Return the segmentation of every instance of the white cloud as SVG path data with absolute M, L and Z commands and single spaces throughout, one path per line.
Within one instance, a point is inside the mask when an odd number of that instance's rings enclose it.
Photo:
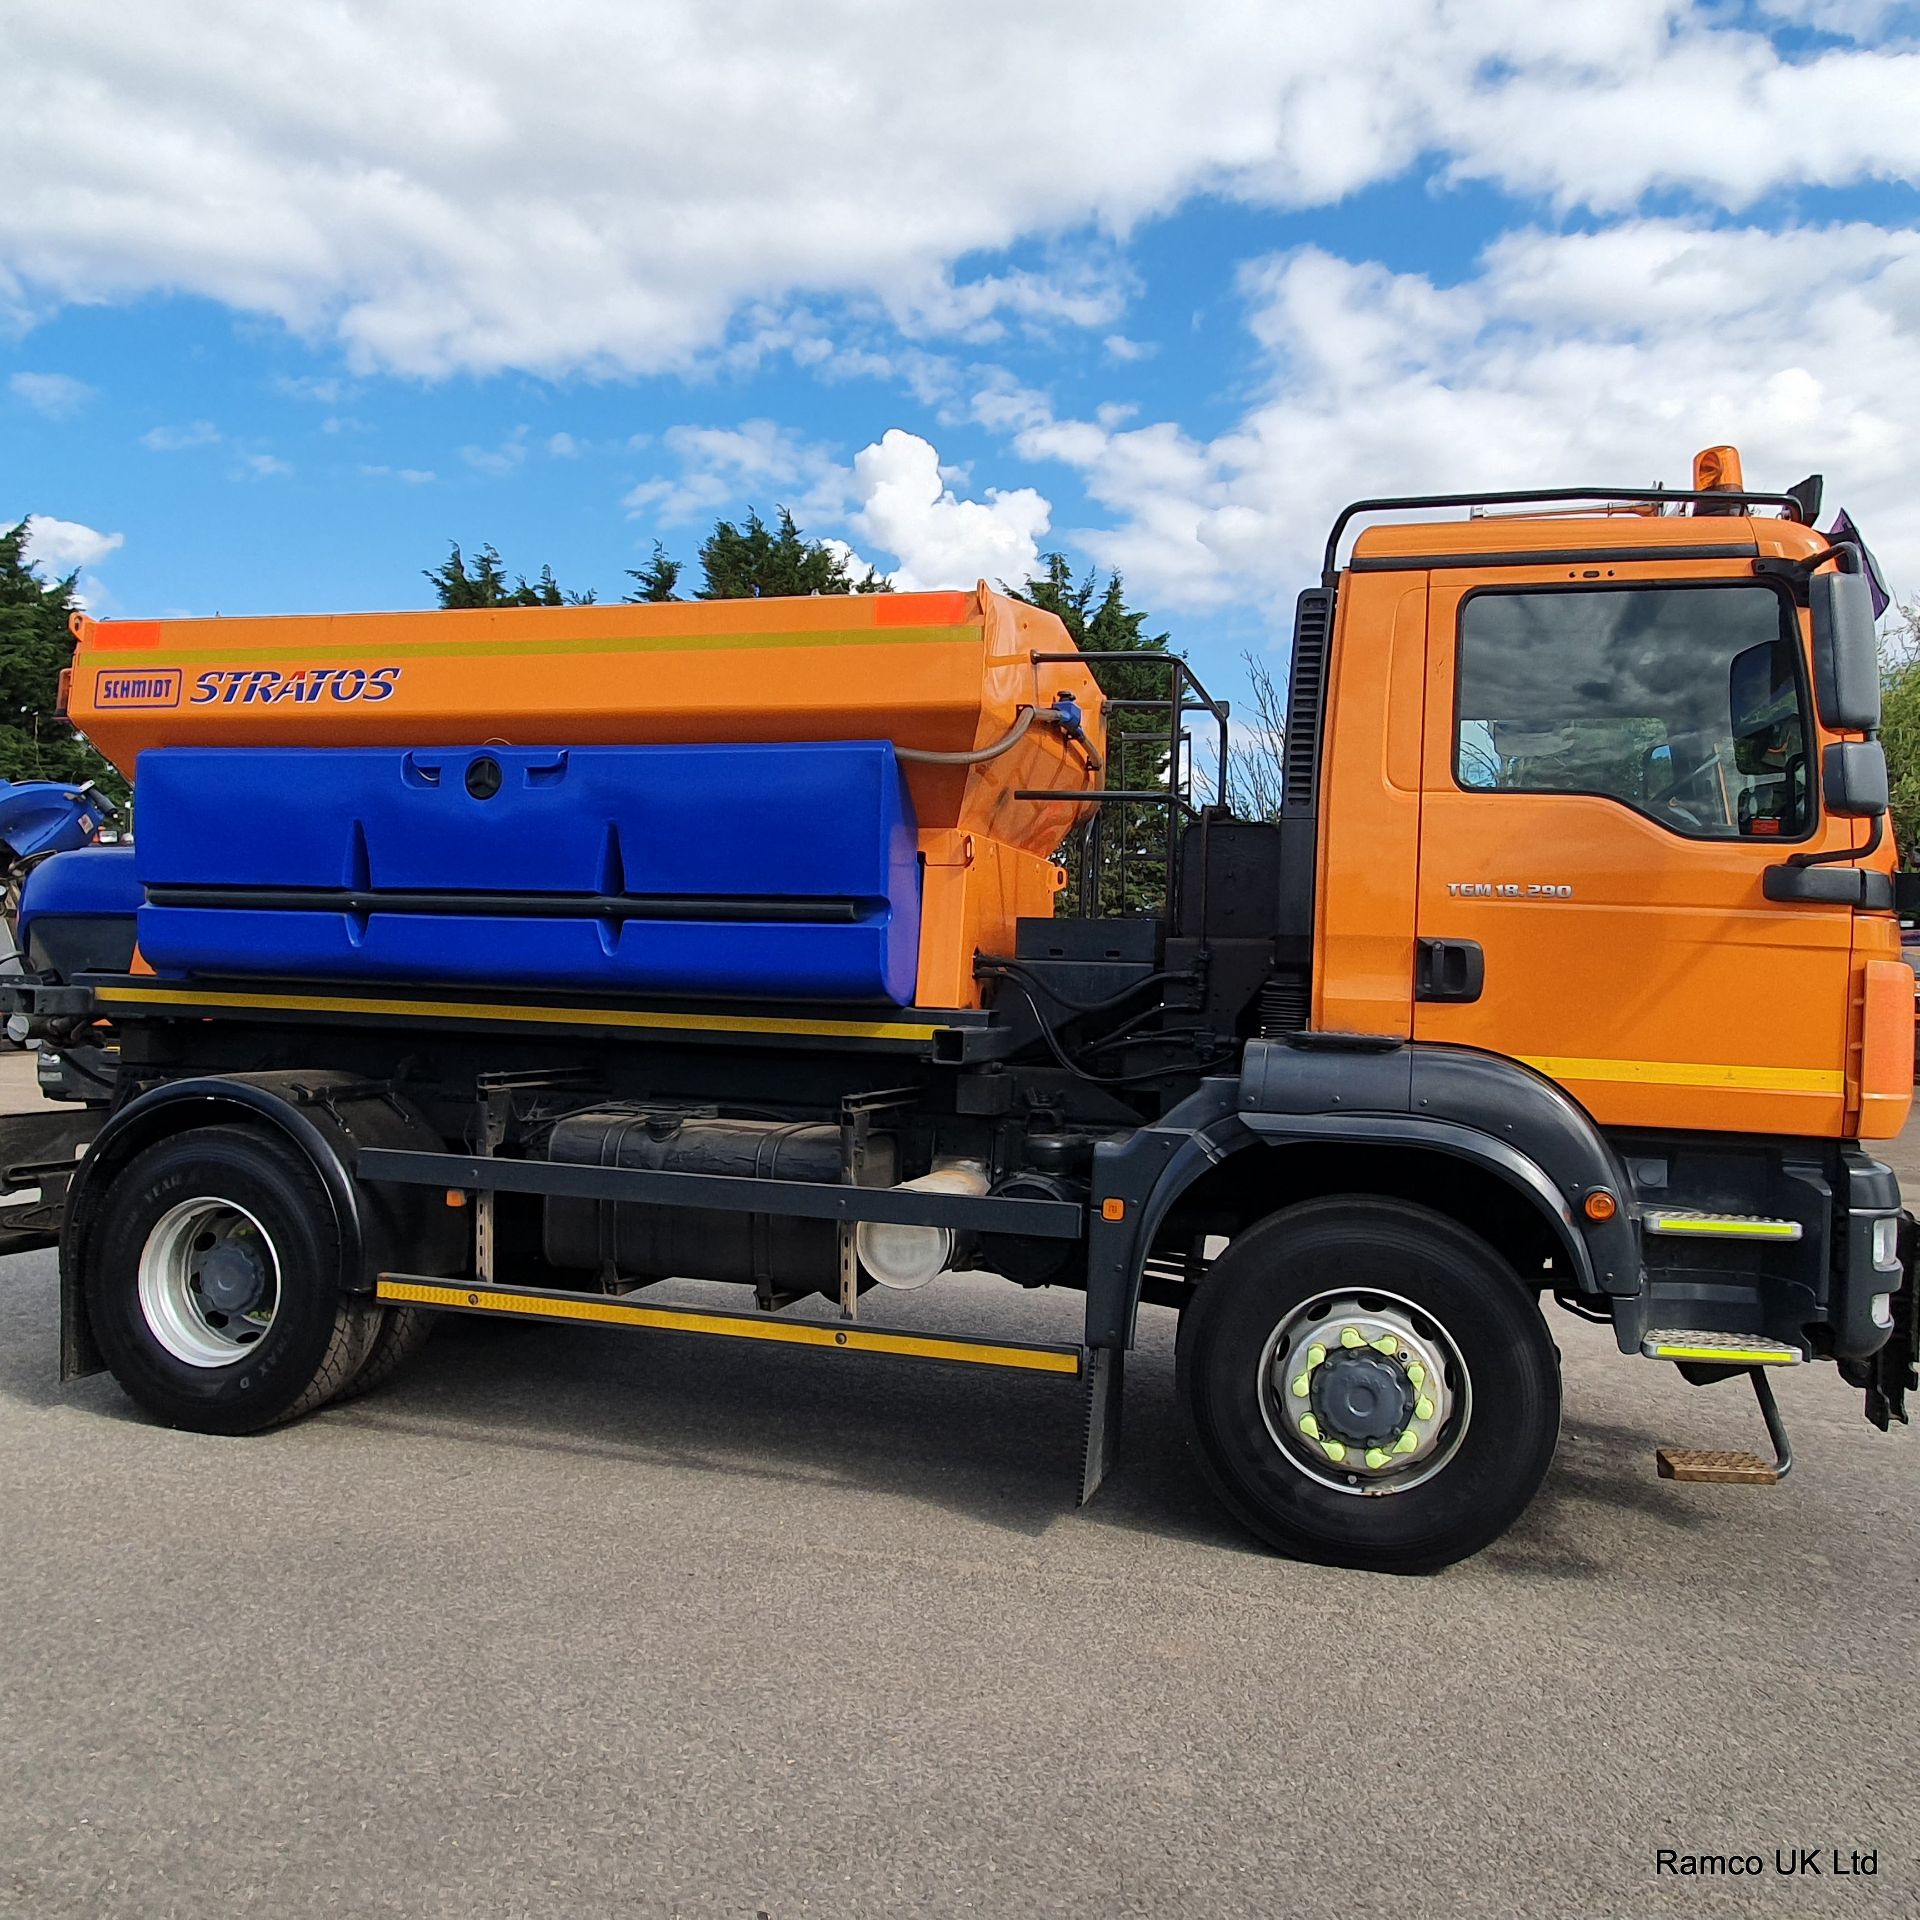
M 290 463 L 268 452 L 250 452 L 242 455 L 238 471 L 242 477 L 261 479 L 290 476 L 294 470 Z
M 577 457 L 582 450 L 580 443 L 569 432 L 561 431 L 551 435 L 546 442 L 546 451 L 550 457 L 571 459 Z
M 1899 11 L 1901 0 L 1760 0 L 1761 10 L 1769 16 L 1839 37 L 1862 41 L 1875 37 Z
M 1038 537 L 1050 527 L 1050 503 L 1033 489 L 987 490 L 983 500 L 961 500 L 944 483 L 938 453 L 926 440 L 897 428 L 857 454 L 853 464 L 853 492 L 859 503 L 850 521 L 862 538 L 898 557 L 891 581 L 902 590 L 973 586 L 977 580 L 1022 582 L 1038 569 Z
M 521 424 L 494 447 L 462 446 L 461 459 L 474 471 L 495 478 L 505 477 L 518 469 L 527 457 L 529 428 Z
M 26 406 L 52 420 L 62 420 L 75 414 L 94 396 L 95 388 L 65 373 L 21 371 L 10 375 L 7 385 L 9 393 Z
M 157 426 L 140 436 L 140 444 L 154 452 L 172 452 L 218 444 L 223 436 L 215 425 L 208 421 L 200 420 L 183 427 Z
M 125 543 L 122 533 L 103 533 L 84 524 L 44 515 L 28 515 L 26 522 L 25 558 L 54 576 L 78 569 L 95 566 Z M 18 522 L 0 524 L 0 531 L 10 531 Z
M 1247 596 L 1282 611 L 1291 590 L 1316 574 L 1323 531 L 1344 501 L 1375 494 L 1563 484 L 1685 485 L 1692 451 L 1722 441 L 1741 446 L 1749 483 L 1776 491 L 1819 468 L 1874 541 L 1899 584 L 1920 585 L 1920 233 L 1851 225 L 1771 233 L 1646 219 L 1593 234 L 1514 233 L 1486 251 L 1478 275 L 1452 288 L 1305 248 L 1255 263 L 1244 275 L 1252 328 L 1270 364 L 1270 388 L 1228 433 L 1200 441 L 1169 422 L 1122 428 L 1053 416 L 1041 396 L 1002 381 L 976 397 L 976 415 L 1010 436 L 1022 457 L 1068 463 L 1112 521 L 1079 537 L 1106 564 L 1121 566 L 1142 597 L 1196 607 Z
M 277 376 L 273 382 L 274 390 L 286 397 L 309 401 L 329 408 L 338 405 L 345 390 L 344 383 L 337 378 L 309 376 Z
M 1656 187 L 1736 208 L 1783 187 L 1920 177 L 1920 52 L 1827 40 L 1790 57 L 1716 0 L 1542 6 L 1535 0 L 1352 0 L 1294 31 L 1266 0 L 1169 10 L 1162 0 L 979 0 L 971 7 L 880 7 L 858 0 L 752 12 L 681 0 L 632 9 L 603 0 L 431 0 L 266 10 L 248 0 L 64 0 L 12 11 L 0 84 L 0 172 L 35 184 L 0 201 L 0 314 L 24 322 L 64 301 L 125 300 L 158 290 L 202 295 L 341 344 L 352 364 L 437 376 L 461 369 L 614 372 L 671 369 L 726 347 L 733 317 L 758 306 L 777 317 L 736 344 L 831 365 L 877 351 L 778 317 L 792 298 L 848 301 L 914 333 L 985 338 L 1006 327 L 1114 329 L 1128 289 L 1113 239 L 1205 192 L 1276 206 L 1322 205 L 1420 164 L 1591 207 L 1620 208 Z M 1771 0 L 1783 18 L 1865 34 L 1881 10 L 1836 0 Z M 1052 246 L 1047 265 L 965 273 L 959 264 L 1035 238 Z
M 978 579 L 1021 581 L 1038 565 L 1037 537 L 1049 528 L 1051 505 L 1033 489 L 987 490 L 979 500 L 958 497 L 964 475 L 942 465 L 932 444 L 896 427 L 857 454 L 849 467 L 835 451 L 761 418 L 731 428 L 679 426 L 662 435 L 662 443 L 680 462 L 678 473 L 653 477 L 630 489 L 623 502 L 632 516 L 662 527 L 706 520 L 752 504 L 770 521 L 778 507 L 791 508 L 802 531 L 841 554 L 857 577 L 872 567 L 887 575 L 886 563 L 870 561 L 833 530 L 845 526 L 863 544 L 896 557 L 889 578 L 901 590 L 973 586 Z
M 1138 362 L 1152 357 L 1159 351 L 1156 343 L 1138 341 L 1120 333 L 1111 333 L 1102 342 L 1104 352 L 1110 360 L 1123 364 Z
M 884 575 L 886 570 L 864 558 L 854 547 L 839 538 L 828 536 L 819 541 L 821 545 L 840 560 L 849 578 L 857 582 L 875 574 Z
M 671 428 L 661 438 L 661 445 L 680 462 L 677 475 L 658 475 L 634 486 L 622 499 L 630 514 L 667 526 L 703 519 L 744 500 L 768 515 L 779 505 L 792 509 L 804 529 L 811 519 L 838 517 L 845 504 L 848 476 L 829 448 L 805 440 L 768 419 L 753 419 L 733 428 L 684 425 Z M 630 445 L 651 444 L 638 435 Z

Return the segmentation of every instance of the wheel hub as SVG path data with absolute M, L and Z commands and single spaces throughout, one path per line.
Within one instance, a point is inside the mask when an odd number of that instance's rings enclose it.
M 273 1241 L 253 1215 L 233 1201 L 207 1196 L 186 1200 L 169 1209 L 151 1228 L 138 1262 L 137 1295 L 148 1330 L 166 1352 L 187 1365 L 207 1369 L 228 1366 L 247 1358 L 272 1326 L 280 1304 L 280 1265 Z
M 269 1275 L 256 1247 L 229 1240 L 219 1244 L 206 1253 L 193 1277 L 207 1307 L 229 1315 L 249 1313 L 259 1305 L 269 1285 Z
M 1407 1379 L 1403 1363 L 1377 1354 L 1369 1347 L 1355 1352 L 1339 1349 L 1310 1374 L 1309 1399 L 1320 1429 L 1349 1444 L 1365 1447 L 1393 1444 L 1410 1423 L 1419 1397 Z
M 1308 1303 L 1274 1330 L 1263 1365 L 1263 1406 L 1273 1437 L 1319 1479 L 1344 1491 L 1387 1494 L 1425 1478 L 1449 1458 L 1465 1428 L 1464 1369 L 1444 1332 L 1423 1314 L 1391 1296 L 1370 1294 L 1367 1298 L 1332 1296 Z

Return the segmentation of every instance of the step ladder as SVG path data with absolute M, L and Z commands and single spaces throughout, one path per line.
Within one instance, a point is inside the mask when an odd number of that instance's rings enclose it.
M 1773 1449 L 1771 1461 L 1749 1451 L 1659 1448 L 1656 1453 L 1656 1473 L 1665 1480 L 1722 1484 L 1775 1485 L 1789 1476 L 1793 1462 L 1791 1445 L 1766 1369 L 1771 1366 L 1798 1363 L 1802 1357 L 1794 1348 L 1751 1337 L 1683 1331 L 1648 1333 L 1641 1350 L 1650 1357 L 1709 1361 L 1740 1367 L 1749 1379 Z

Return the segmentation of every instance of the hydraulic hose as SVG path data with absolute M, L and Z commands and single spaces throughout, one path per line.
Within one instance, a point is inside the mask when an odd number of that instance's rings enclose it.
M 938 765 L 971 765 L 990 761 L 1009 751 L 1025 737 L 1037 715 L 1033 707 L 1022 707 L 1013 725 L 999 740 L 984 748 L 968 751 L 947 752 L 896 747 L 896 757 L 901 760 Z

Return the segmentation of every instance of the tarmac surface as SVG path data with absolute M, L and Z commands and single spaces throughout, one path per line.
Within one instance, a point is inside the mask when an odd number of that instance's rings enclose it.
M 1172 1316 L 1152 1309 L 1129 1374 L 1122 1464 L 1091 1507 L 1076 1513 L 1078 1390 L 1056 1380 L 651 1334 L 449 1323 L 412 1370 L 375 1395 L 264 1438 L 222 1442 L 152 1426 L 105 1377 L 59 1386 L 53 1255 L 0 1260 L 0 1912 L 36 1916 L 429 1916 L 1010 1914 L 1529 1915 L 1913 1914 L 1920 1909 L 1920 1818 L 1911 1774 L 1920 1600 L 1920 1430 L 1877 1435 L 1830 1368 L 1796 1369 L 1779 1384 L 1799 1463 L 1778 1489 L 1675 1485 L 1654 1477 L 1654 1445 L 1755 1446 L 1762 1436 L 1744 1388 L 1698 1392 L 1558 1312 L 1567 1408 L 1558 1461 L 1535 1508 L 1500 1544 L 1438 1578 L 1396 1580 L 1293 1565 L 1259 1550 L 1216 1510 L 1184 1455 L 1172 1394 Z M 1075 1302 L 960 1278 L 900 1304 L 889 1322 L 1072 1339 Z M 1757 1875 L 1660 1873 L 1659 1852 L 1759 1857 Z M 1819 1876 L 1775 1869 L 1815 1848 Z M 15 1058 L 0 1083 L 33 1098 Z

